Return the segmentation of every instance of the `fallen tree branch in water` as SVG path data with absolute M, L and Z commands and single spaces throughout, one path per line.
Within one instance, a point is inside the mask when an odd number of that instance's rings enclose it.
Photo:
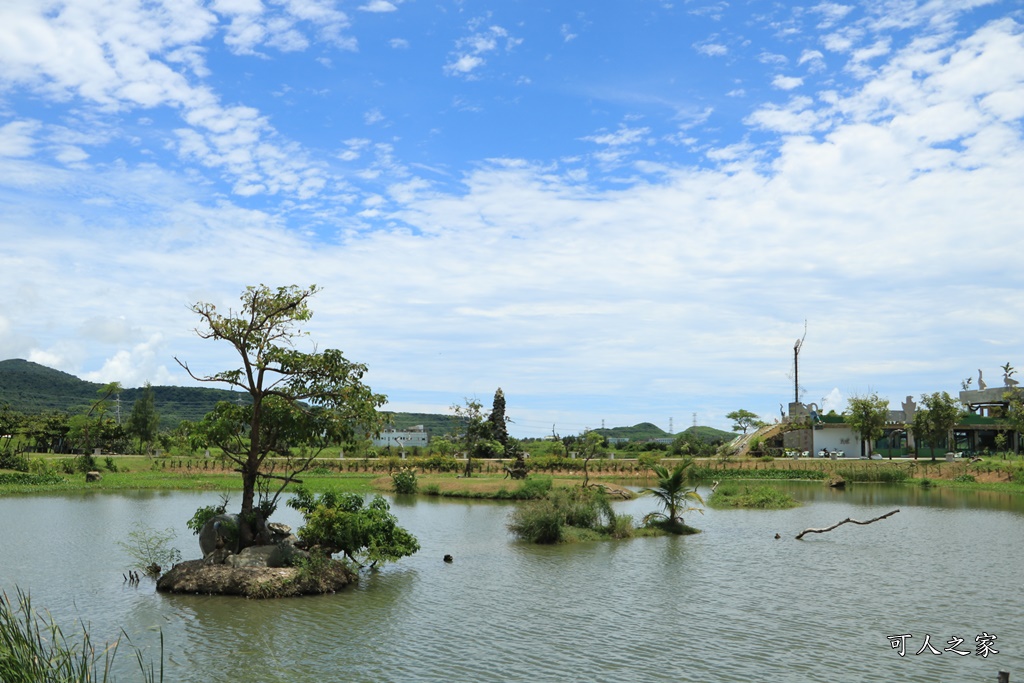
M 898 508 L 883 515 L 867 521 L 860 521 L 848 518 L 832 526 L 825 528 L 807 528 L 795 537 L 799 541 L 806 533 L 822 533 L 830 531 L 846 523 L 852 523 L 860 525 L 866 525 L 889 517 L 900 511 Z

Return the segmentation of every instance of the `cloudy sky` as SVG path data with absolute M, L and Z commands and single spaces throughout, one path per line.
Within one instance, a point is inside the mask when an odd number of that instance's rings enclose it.
M 695 422 L 728 429 L 725 413 L 742 407 L 773 420 L 793 397 L 793 345 L 806 334 L 800 357 L 801 399 L 842 410 L 848 397 L 876 392 L 897 404 L 907 395 L 957 390 L 968 375 L 997 387 L 1006 361 L 1024 368 L 1022 271 L 1024 211 L 1024 9 L 1019 0 L 864 0 L 853 2 L 658 0 L 481 3 L 470 0 L 5 0 L 0 12 L 0 358 L 25 358 L 98 382 L 190 384 L 174 356 L 210 373 L 233 365 L 229 348 L 195 337 L 191 302 L 233 306 L 246 285 L 318 284 L 310 338 L 369 366 L 368 381 L 396 410 L 443 413 L 469 396 L 489 406 L 496 387 L 504 388 L 516 437 L 650 422 L 678 433 Z

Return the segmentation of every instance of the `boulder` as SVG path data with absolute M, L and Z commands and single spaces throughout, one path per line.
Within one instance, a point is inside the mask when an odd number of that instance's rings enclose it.
M 203 559 L 204 564 L 210 565 L 217 564 L 224 564 L 233 553 L 225 548 L 219 548 L 205 555 Z
M 332 560 L 315 572 L 303 571 L 293 567 L 284 568 L 262 567 L 234 567 L 224 564 L 205 564 L 203 559 L 181 562 L 157 580 L 157 590 L 163 592 L 243 596 L 251 598 L 284 597 L 335 592 L 358 580 L 358 576 L 341 562 Z
M 298 549 L 288 543 L 247 547 L 237 554 L 226 557 L 225 564 L 236 568 L 253 567 L 268 567 L 273 568 L 293 566 L 299 558 L 308 557 L 308 553 Z

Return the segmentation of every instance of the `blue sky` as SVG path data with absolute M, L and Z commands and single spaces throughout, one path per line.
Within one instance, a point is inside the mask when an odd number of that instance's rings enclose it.
M 196 338 L 190 302 L 232 306 L 246 285 L 318 284 L 310 339 L 369 366 L 368 382 L 398 411 L 443 412 L 470 396 L 487 404 L 502 386 L 516 437 L 651 422 L 678 432 L 694 422 L 729 429 L 725 413 L 743 407 L 772 420 L 793 396 L 793 344 L 807 330 L 800 365 L 801 399 L 842 410 L 848 397 L 876 392 L 897 405 L 905 396 L 958 388 L 968 376 L 997 387 L 1005 362 L 1022 366 L 1021 220 L 1024 215 L 1024 7 L 1019 1 L 899 0 L 819 3 L 660 1 L 562 3 L 284 0 L 268 1 L 11 0 L 0 5 L 0 229 L 5 255 L 0 273 L 0 358 L 26 358 L 94 381 L 188 385 L 173 356 L 211 373 L 234 363 L 228 349 Z

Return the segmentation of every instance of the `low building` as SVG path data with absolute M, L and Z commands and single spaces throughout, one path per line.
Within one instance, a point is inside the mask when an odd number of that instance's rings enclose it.
M 871 444 L 871 451 L 884 457 L 911 457 L 916 453 L 919 458 L 943 457 L 947 451 L 971 455 L 999 450 L 998 435 L 1003 433 L 1005 441 L 1002 447 L 1012 449 L 1016 434 L 1004 418 L 1008 402 L 1004 396 L 1012 389 L 1008 386 L 1002 388 L 960 392 L 960 402 L 969 409 L 953 429 L 954 444 L 937 448 L 915 443 L 912 429 L 913 417 L 918 406 L 910 395 L 902 404 L 902 410 L 890 410 L 882 436 Z M 784 448 L 816 455 L 824 450 L 848 458 L 860 458 L 866 451 L 859 436 L 840 414 L 821 415 L 815 404 L 790 403 L 789 412 L 783 423 L 807 425 L 805 428 L 790 428 L 781 434 Z
M 429 435 L 422 424 L 402 430 L 388 430 L 383 432 L 373 440 L 373 445 L 379 447 L 388 447 L 393 446 L 401 449 L 405 449 L 417 447 L 427 447 L 429 440 Z

